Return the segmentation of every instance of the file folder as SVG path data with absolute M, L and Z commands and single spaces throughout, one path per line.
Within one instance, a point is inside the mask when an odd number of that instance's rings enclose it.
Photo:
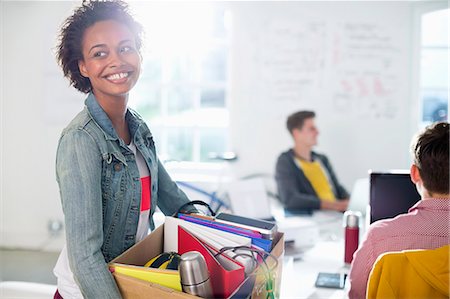
M 177 218 L 166 216 L 165 220 L 164 241 L 164 252 L 178 251 L 178 226 L 181 226 L 195 236 L 202 239 L 217 248 L 228 246 L 250 246 L 252 242 L 250 238 L 219 230 Z
M 166 216 L 164 235 L 164 252 L 178 251 L 178 225 L 190 232 L 195 237 L 216 248 L 247 246 L 251 246 L 252 244 L 251 238 L 212 228 L 177 218 Z M 224 254 L 238 262 L 244 266 L 246 275 L 253 271 L 254 263 L 251 258 L 242 255 L 238 256 L 233 251 L 226 251 Z
M 226 256 L 220 257 L 228 260 L 226 267 L 225 267 L 215 258 L 210 250 L 201 240 L 195 237 L 186 230 L 179 226 L 178 229 L 178 249 L 179 255 L 189 251 L 198 251 L 204 256 L 210 275 L 214 297 L 219 298 L 226 298 L 232 294 L 241 284 L 245 278 L 244 268 L 241 264 Z
M 272 248 L 272 240 L 267 239 L 263 239 L 261 234 L 258 232 L 226 224 L 193 216 L 186 214 L 179 214 L 179 218 L 189 222 L 195 223 L 201 225 L 219 230 L 233 233 L 242 236 L 251 237 L 251 244 L 267 252 L 270 252 Z
M 138 266 L 130 265 L 126 265 L 114 264 L 109 267 L 115 272 L 146 281 L 154 283 L 180 291 L 182 290 L 179 271 L 173 270 L 158 269 Z
M 218 229 L 229 232 L 254 238 L 262 238 L 262 236 L 259 232 L 248 229 L 243 228 L 215 221 L 211 219 L 211 220 L 206 219 L 203 217 L 198 217 L 194 215 L 187 214 L 183 214 L 179 213 L 178 216 L 181 219 L 192 222 L 200 224 L 206 226 Z

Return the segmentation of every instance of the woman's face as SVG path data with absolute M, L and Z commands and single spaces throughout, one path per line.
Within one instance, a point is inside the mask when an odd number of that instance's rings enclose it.
M 88 77 L 91 83 L 94 94 L 98 97 L 117 97 L 126 96 L 137 81 L 140 74 L 141 58 L 139 53 L 136 47 L 136 43 L 133 35 L 126 25 L 113 20 L 106 20 L 97 22 L 85 30 L 82 40 L 82 48 L 83 60 L 79 60 L 79 66 L 80 72 L 84 77 Z

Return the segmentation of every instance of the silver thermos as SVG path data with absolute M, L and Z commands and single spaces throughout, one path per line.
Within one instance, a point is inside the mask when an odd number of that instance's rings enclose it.
M 199 252 L 195 251 L 190 251 L 181 255 L 179 268 L 182 288 L 184 292 L 197 296 L 205 298 L 212 298 L 213 296 L 212 288 L 208 270 L 205 259 Z

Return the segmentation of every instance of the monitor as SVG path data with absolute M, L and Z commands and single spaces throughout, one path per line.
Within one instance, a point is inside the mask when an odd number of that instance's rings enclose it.
M 383 219 L 395 217 L 400 214 L 407 213 L 409 209 L 417 202 L 420 200 L 420 196 L 417 191 L 415 185 L 411 180 L 409 172 L 405 171 L 406 172 L 370 172 L 370 223 Z

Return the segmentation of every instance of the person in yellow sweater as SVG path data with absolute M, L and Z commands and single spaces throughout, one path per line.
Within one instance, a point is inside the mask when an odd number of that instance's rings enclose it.
M 343 211 L 347 209 L 349 198 L 349 194 L 339 182 L 327 157 L 312 150 L 317 143 L 317 138 L 319 133 L 315 123 L 315 113 L 312 111 L 299 111 L 289 116 L 287 122 L 287 127 L 294 141 L 294 147 L 283 153 L 279 156 L 276 166 L 276 179 L 278 190 L 279 198 L 286 210 L 294 212 L 303 211 L 309 212 L 313 210 L 324 209 Z

